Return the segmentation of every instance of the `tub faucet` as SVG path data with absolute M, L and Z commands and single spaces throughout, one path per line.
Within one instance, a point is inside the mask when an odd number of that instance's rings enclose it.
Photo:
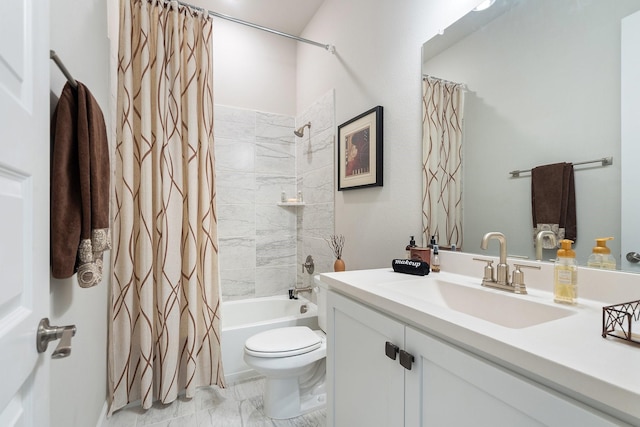
M 500 251 L 499 262 L 497 266 L 496 284 L 500 286 L 508 286 L 509 274 L 509 267 L 507 263 L 507 244 L 505 234 L 498 232 L 488 232 L 483 237 L 481 243 L 481 249 L 486 250 L 491 239 L 497 239 L 500 245 Z
M 313 288 L 310 286 L 299 288 L 298 288 L 294 286 L 292 289 L 289 289 L 289 299 L 298 299 L 298 294 L 302 292 L 312 292 Z
M 306 258 L 305 263 L 302 263 L 302 273 L 304 273 L 306 268 L 308 274 L 312 275 L 313 274 L 315 265 L 314 266 L 314 261 L 311 255 L 308 255 Z
M 555 233 L 549 230 L 542 230 L 537 233 L 535 238 L 536 258 L 537 261 L 541 261 L 542 257 L 544 237 L 547 236 L 552 245 L 557 245 L 557 242 Z

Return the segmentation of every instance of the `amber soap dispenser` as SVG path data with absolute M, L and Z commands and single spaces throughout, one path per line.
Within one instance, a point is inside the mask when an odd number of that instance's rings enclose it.
M 554 301 L 558 303 L 569 304 L 577 304 L 577 264 L 575 251 L 571 248 L 572 240 L 564 239 L 560 241 L 561 247 L 557 252 L 557 256 L 554 267 Z

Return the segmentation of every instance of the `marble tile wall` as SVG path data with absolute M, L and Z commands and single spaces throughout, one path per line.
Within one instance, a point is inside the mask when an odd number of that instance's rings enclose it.
M 304 193 L 305 206 L 298 208 L 297 223 L 297 253 L 298 265 L 302 264 L 308 255 L 312 255 L 315 262 L 315 274 L 322 272 L 333 271 L 334 257 L 325 239 L 334 233 L 334 208 L 335 174 L 334 165 L 336 128 L 335 124 L 334 91 L 330 90 L 302 112 L 296 119 L 296 127 L 311 121 L 311 128 L 305 130 L 305 134 L 302 138 L 296 137 L 296 159 L 297 187 Z M 313 285 L 312 276 L 297 269 L 297 286 Z
M 295 122 L 293 117 L 222 106 L 215 106 L 215 142 L 219 247 L 220 253 L 220 271 L 223 300 L 237 299 L 286 293 L 296 280 L 296 212 L 276 206 L 282 190 L 292 195 L 296 192 L 294 126 Z
M 220 272 L 223 300 L 239 299 L 284 294 L 297 282 L 299 286 L 311 285 L 313 278 L 299 268 L 308 254 L 312 255 L 316 263 L 316 273 L 333 270 L 333 257 L 324 239 L 334 232 L 334 145 L 335 134 L 334 111 L 334 94 L 332 90 L 306 109 L 297 118 L 218 105 L 215 110 L 215 142 Z M 295 197 L 299 190 L 303 192 L 305 207 L 283 207 L 277 205 L 283 191 L 290 197 Z M 295 137 L 292 130 L 309 120 L 312 124 L 302 138 Z

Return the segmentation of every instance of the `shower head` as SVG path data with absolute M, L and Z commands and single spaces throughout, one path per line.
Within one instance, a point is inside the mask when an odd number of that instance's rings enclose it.
M 311 123 L 309 122 L 306 124 L 294 131 L 294 134 L 299 137 L 303 137 L 305 127 L 311 127 Z

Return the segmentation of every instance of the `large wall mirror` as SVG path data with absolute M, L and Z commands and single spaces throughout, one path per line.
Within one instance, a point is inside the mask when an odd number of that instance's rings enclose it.
M 488 231 L 501 231 L 508 237 L 508 254 L 535 259 L 531 205 L 531 176 L 528 172 L 513 178 L 509 171 L 531 169 L 536 166 L 560 162 L 575 163 L 611 157 L 614 164 L 607 166 L 597 163 L 574 167 L 578 235 L 575 247 L 579 263 L 584 266 L 597 237 L 615 237 L 608 243 L 620 266 L 622 233 L 621 218 L 621 22 L 640 10 L 640 0 L 497 0 L 491 8 L 480 12 L 471 12 L 422 47 L 422 74 L 463 84 L 465 88 L 462 149 L 463 251 L 497 255 L 497 245 L 485 252 L 480 250 L 481 237 Z M 555 249 L 544 250 L 543 259 L 555 259 Z M 636 114 L 640 121 L 640 107 Z

